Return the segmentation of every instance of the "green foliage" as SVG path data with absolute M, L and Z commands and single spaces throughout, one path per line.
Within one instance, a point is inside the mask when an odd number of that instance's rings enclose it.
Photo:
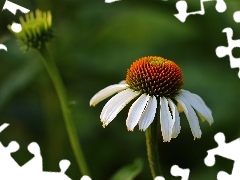
M 133 163 L 125 166 L 121 168 L 121 169 L 116 172 L 110 180 L 131 180 L 135 179 L 136 176 L 139 175 L 143 168 L 143 163 L 141 159 L 135 159 Z

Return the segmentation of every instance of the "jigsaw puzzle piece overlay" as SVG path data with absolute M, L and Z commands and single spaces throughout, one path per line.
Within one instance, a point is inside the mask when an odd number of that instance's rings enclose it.
M 90 180 L 92 179 L 88 176 L 84 175 L 80 180 Z
M 6 10 L 5 9 L 9 10 L 12 14 L 16 15 L 17 10 L 19 10 L 23 13 L 28 13 L 30 10 L 21 6 L 11 2 L 11 1 L 6 0 L 2 10 Z
M 181 177 L 183 178 L 180 180 L 188 180 L 190 172 L 190 170 L 188 169 L 183 169 L 176 165 L 174 165 L 171 167 L 171 171 L 170 171 L 173 176 L 178 177 L 180 176 Z M 165 178 L 161 176 L 159 176 L 154 179 L 155 180 L 165 180 Z
M 233 48 L 238 47 L 239 49 L 240 45 L 240 39 L 236 40 L 234 40 L 232 39 L 233 35 L 233 30 L 230 28 L 228 27 L 224 29 L 223 30 L 222 32 L 226 33 L 228 43 L 228 47 L 220 46 L 219 45 L 216 49 L 216 55 L 220 58 L 221 58 L 228 55 L 229 57 L 230 63 L 230 67 L 233 68 L 239 68 L 240 70 L 240 58 L 237 58 L 233 57 L 232 52 Z M 233 18 L 235 22 L 240 23 L 240 11 L 236 11 L 233 15 Z M 240 71 L 239 69 L 238 76 L 240 79 Z
M 41 154 L 40 148 L 38 144 L 35 142 L 33 142 L 29 144 L 28 149 L 29 152 L 35 156 L 25 164 L 22 167 L 22 171 L 20 172 L 25 174 L 24 175 L 25 179 L 26 177 L 30 180 L 31 179 L 43 180 L 41 179 L 48 180 L 56 179 L 61 180 L 71 180 L 65 173 L 68 168 L 69 168 L 70 164 L 71 163 L 67 160 L 61 160 L 59 164 L 60 170 L 60 172 L 51 172 L 43 171 L 43 160 Z
M 174 16 L 180 20 L 181 22 L 185 22 L 187 17 L 190 15 L 197 15 L 195 14 L 204 15 L 205 13 L 204 4 L 202 3 L 212 1 L 216 1 L 215 9 L 220 13 L 225 12 L 227 8 L 226 3 L 225 4 L 224 0 L 200 0 L 200 5 L 201 9 L 199 11 L 191 12 L 187 12 L 187 10 L 188 6 L 186 1 L 185 0 L 181 0 L 176 3 L 176 9 L 178 10 L 178 14 L 174 14 Z
M 0 128 L 0 133 L 6 128 L 10 125 L 6 123 L 5 123 L 1 125 Z
M 13 141 L 9 143 L 7 147 L 4 147 L 0 141 L 0 173 L 6 172 L 10 170 L 11 168 L 15 168 L 16 169 L 20 168 L 20 167 L 16 161 L 12 158 L 11 153 L 17 152 L 19 148 L 19 144 L 17 142 Z M 6 128 L 10 125 L 6 123 L 5 123 L 0 126 L 0 133 Z
M 223 29 L 222 33 L 223 32 L 226 33 L 228 43 L 228 47 L 222 46 L 218 46 L 216 49 L 216 55 L 220 58 L 221 58 L 228 55 L 229 57 L 230 63 L 230 67 L 233 68 L 240 68 L 240 58 L 234 58 L 232 54 L 232 52 L 233 48 L 238 47 L 240 47 L 240 39 L 236 40 L 234 40 L 232 39 L 233 35 L 233 31 L 230 27 Z M 238 77 L 240 78 L 240 70 L 238 73 Z
M 12 174 L 12 170 L 15 170 L 16 172 L 20 170 L 20 167 L 18 163 L 12 158 L 11 153 L 13 153 L 19 150 L 19 144 L 17 142 L 13 141 L 9 143 L 7 147 L 4 147 L 0 141 L 0 176 L 3 177 L 5 178 L 3 179 L 9 179 L 4 177 L 8 177 L 13 179 Z M 10 125 L 6 123 L 0 126 L 0 133 L 7 127 Z M 2 179 L 1 177 L 0 179 Z
M 171 168 L 171 174 L 176 177 L 180 176 L 183 178 L 180 180 L 188 180 L 190 172 L 190 170 L 188 169 L 183 169 L 176 165 L 173 165 Z
M 165 178 L 161 176 L 158 176 L 153 179 L 155 180 L 165 180 Z
M 35 173 L 42 172 L 43 170 L 43 162 L 41 154 L 39 145 L 35 142 L 33 142 L 28 145 L 28 151 L 32 154 L 33 154 L 34 157 L 25 164 L 22 167 L 22 171 L 24 171 L 28 173 L 30 172 L 34 174 Z
M 233 16 L 234 21 L 238 23 L 240 23 L 240 11 L 236 11 Z
M 3 44 L 0 44 L 0 50 L 4 50 L 7 51 L 7 47 Z
M 229 174 L 223 171 L 220 171 L 217 176 L 217 179 L 220 180 L 239 180 L 240 178 L 240 153 L 239 155 L 240 149 L 240 138 L 237 139 L 228 143 L 225 143 L 225 138 L 224 134 L 220 132 L 215 135 L 214 138 L 218 145 L 218 147 L 207 151 L 208 154 L 204 160 L 204 163 L 208 166 L 213 166 L 215 163 L 215 155 L 217 155 L 234 161 L 233 169 L 232 170 L 232 174 L 229 175 Z
M 71 180 L 65 173 L 67 169 L 68 169 L 70 165 L 70 161 L 66 160 L 61 160 L 59 164 L 60 170 L 60 172 L 44 172 L 41 174 L 41 178 L 44 179 L 48 178 L 49 180 L 55 178 L 53 179 L 62 180 Z
M 4 147 L 0 141 L 0 174 L 3 173 L 9 173 L 13 170 L 18 171 L 20 168 L 19 164 L 12 158 L 11 153 L 13 153 L 19 150 L 19 144 L 17 142 L 13 141 L 9 143 L 7 147 Z
M 39 145 L 35 142 L 30 143 L 28 146 L 28 151 L 35 156 L 22 166 L 18 166 L 20 165 L 12 158 L 11 153 L 18 151 L 20 146 L 17 142 L 13 141 L 9 143 L 7 147 L 4 147 L 0 141 L 0 179 L 9 180 L 21 179 L 28 180 L 56 180 L 54 179 L 63 180 L 71 180 L 65 173 L 68 168 L 69 168 L 70 164 L 69 160 L 64 160 L 60 161 L 59 165 L 60 169 L 60 172 L 47 172 L 43 171 L 43 161 Z M 1 125 L 0 128 L 0 134 L 9 124 L 4 123 L 6 124 Z M 92 180 L 87 176 L 80 178 L 83 180 Z

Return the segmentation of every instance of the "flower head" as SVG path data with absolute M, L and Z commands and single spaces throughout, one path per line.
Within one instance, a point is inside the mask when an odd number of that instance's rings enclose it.
M 26 14 L 25 13 L 25 18 L 21 17 L 19 19 L 21 26 L 21 30 L 22 31 L 18 32 L 13 31 L 10 25 L 8 27 L 9 30 L 29 48 L 35 48 L 40 49 L 44 43 L 48 42 L 53 38 L 52 23 L 52 18 L 51 13 L 50 11 L 44 12 L 37 9 L 35 12 L 30 12 Z
M 182 89 L 184 83 L 182 72 L 178 65 L 171 61 L 160 57 L 152 56 L 141 58 L 133 63 L 127 72 L 126 81 L 106 87 L 93 96 L 89 105 L 94 106 L 103 100 L 116 93 L 106 104 L 103 109 L 100 116 L 101 121 L 104 127 L 108 125 L 127 104 L 133 99 L 137 98 L 130 108 L 126 122 L 127 129 L 132 131 L 137 124 L 139 125 L 139 129 L 145 131 L 153 121 L 156 114 L 160 113 L 160 120 L 162 135 L 164 141 L 169 141 L 173 138 L 177 137 L 181 130 L 179 112 L 177 106 L 178 104 L 186 115 L 194 138 L 201 138 L 201 132 L 198 119 L 196 113 L 197 113 L 202 120 L 207 120 L 211 124 L 213 123 L 213 119 L 211 111 L 199 96 L 188 91 Z M 160 111 L 156 112 L 159 105 Z
M 147 94 L 151 96 L 162 97 L 174 97 L 179 91 L 183 85 L 183 78 L 181 69 L 173 62 L 169 60 L 165 59 L 161 57 L 155 57 L 152 56 L 148 57 L 144 57 L 134 62 L 128 70 L 126 78 L 126 82 L 132 90 L 140 92 L 142 94 Z

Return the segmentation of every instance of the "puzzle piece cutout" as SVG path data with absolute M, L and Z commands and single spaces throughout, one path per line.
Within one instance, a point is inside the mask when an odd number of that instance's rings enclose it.
M 183 169 L 176 165 L 173 165 L 171 168 L 171 174 L 176 177 L 180 176 L 183 178 L 180 180 L 188 180 L 190 172 L 190 170 L 188 169 Z
M 17 11 L 18 10 L 19 10 L 23 13 L 28 13 L 30 10 L 21 6 L 11 2 L 11 1 L 6 0 L 2 10 L 5 10 L 6 9 L 10 11 L 11 13 L 15 15 Z
M 111 3 L 116 2 L 121 0 L 105 0 L 105 3 Z
M 21 32 L 22 28 L 21 24 L 13 22 L 11 26 L 12 31 L 16 33 L 17 33 Z
M 219 45 L 216 49 L 216 55 L 220 58 L 221 58 L 228 55 L 229 57 L 230 63 L 230 67 L 233 68 L 239 68 L 240 70 L 240 58 L 234 58 L 232 54 L 232 52 L 233 48 L 238 47 L 240 47 L 240 39 L 234 40 L 232 39 L 233 35 L 233 29 L 228 27 L 224 29 L 223 30 L 222 32 L 226 33 L 228 43 L 228 47 L 220 46 Z M 235 22 L 239 23 L 240 21 L 240 11 L 238 11 L 234 13 L 233 18 Z M 240 71 L 239 69 L 238 76 L 240 79 Z
M 199 11 L 191 12 L 187 12 L 187 10 L 188 6 L 186 1 L 185 0 L 181 0 L 176 3 L 176 9 L 178 10 L 178 14 L 174 14 L 174 16 L 182 22 L 184 23 L 189 15 L 197 15 L 195 14 L 204 15 L 205 13 L 204 4 L 202 3 L 210 1 L 216 1 L 215 9 L 220 13 L 225 12 L 227 8 L 226 3 L 225 4 L 224 0 L 200 0 L 200 5 L 201 9 Z
M 172 166 L 170 171 L 173 176 L 178 177 L 180 176 L 181 177 L 183 178 L 180 180 L 188 180 L 190 172 L 190 170 L 188 169 L 183 169 L 176 165 L 174 165 Z M 155 180 L 165 180 L 165 178 L 161 176 L 159 176 L 154 179 Z
M 240 23 L 240 11 L 236 11 L 233 16 L 234 21 L 238 23 Z
M 19 145 L 16 141 L 13 141 L 9 143 L 7 147 L 4 147 L 0 141 L 0 179 L 9 180 L 17 179 L 32 180 L 43 180 L 41 179 L 48 180 L 71 180 L 65 173 L 68 168 L 69 168 L 70 164 L 71 163 L 67 160 L 62 160 L 59 162 L 60 172 L 49 172 L 43 171 L 43 162 L 39 145 L 35 142 L 30 143 L 28 146 L 28 150 L 34 157 L 22 166 L 21 166 L 12 158 L 11 154 L 19 150 L 20 146 Z M 6 124 L 1 125 L 0 128 L 0 134 L 9 124 L 4 123 Z M 87 176 L 83 176 L 80 180 L 91 180 L 91 178 Z
M 213 166 L 215 163 L 215 155 L 218 155 L 223 157 L 234 161 L 233 169 L 232 170 L 232 174 L 229 175 L 229 174 L 223 171 L 220 171 L 217 175 L 217 179 L 220 180 L 239 180 L 240 178 L 240 154 L 239 156 L 240 148 L 240 138 L 237 139 L 228 143 L 225 143 L 225 138 L 224 134 L 220 132 L 215 135 L 214 138 L 218 145 L 218 147 L 207 151 L 208 154 L 204 160 L 204 163 L 208 166 Z
M 0 51 L 1 49 L 7 51 L 7 47 L 3 44 L 0 44 Z

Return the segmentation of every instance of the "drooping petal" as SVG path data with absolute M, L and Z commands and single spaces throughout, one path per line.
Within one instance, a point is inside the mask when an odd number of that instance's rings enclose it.
M 150 96 L 145 94 L 142 94 L 132 105 L 129 110 L 128 115 L 126 122 L 126 125 L 129 131 L 133 131 L 134 127 L 136 126 L 139 121 L 141 116 L 144 111 L 149 100 Z
M 109 124 L 117 115 L 129 102 L 137 96 L 139 95 L 139 92 L 133 92 L 132 90 L 128 89 L 125 90 L 119 93 L 114 96 L 107 102 L 103 108 L 103 109 L 100 116 L 101 122 L 103 122 L 103 126 L 105 126 Z
M 200 138 L 201 136 L 201 132 L 198 119 L 197 116 L 192 107 L 187 101 L 184 96 L 179 95 L 175 98 L 177 101 L 182 107 L 190 125 L 191 130 L 194 137 L 195 138 Z
M 177 109 L 180 114 L 181 112 L 182 114 L 183 110 L 180 104 L 178 102 L 177 104 Z
M 115 85 L 111 85 L 101 90 L 92 97 L 90 101 L 90 106 L 94 106 L 100 102 L 101 101 L 111 96 L 116 93 L 124 90 L 128 88 L 128 85 L 126 84 L 113 84 Z
M 176 138 L 180 132 L 181 128 L 180 123 L 180 119 L 179 114 L 177 108 L 177 107 L 172 100 L 168 98 L 169 105 L 171 109 L 172 114 L 174 123 L 172 131 L 172 138 Z
M 181 90 L 183 91 L 180 94 L 180 96 L 184 96 L 188 103 L 200 114 L 201 114 L 202 117 L 201 118 L 200 116 L 201 120 L 203 116 L 204 119 L 206 119 L 210 125 L 213 123 L 213 119 L 211 110 L 207 107 L 205 103 L 200 96 L 197 95 L 185 90 Z
M 206 120 L 197 110 L 196 112 L 197 114 L 200 118 L 202 122 L 205 122 Z M 211 124 L 210 123 L 210 125 L 211 125 Z
M 126 80 L 123 80 L 118 83 L 119 84 L 126 84 Z
M 139 129 L 145 131 L 148 127 L 153 121 L 156 113 L 157 105 L 157 101 L 155 96 L 151 97 L 150 97 L 146 108 L 141 116 L 140 120 L 139 121 Z
M 162 134 L 164 142 L 170 142 L 172 134 L 172 130 L 174 122 L 174 121 L 171 115 L 169 108 L 167 99 L 164 97 L 160 97 L 160 121 Z

